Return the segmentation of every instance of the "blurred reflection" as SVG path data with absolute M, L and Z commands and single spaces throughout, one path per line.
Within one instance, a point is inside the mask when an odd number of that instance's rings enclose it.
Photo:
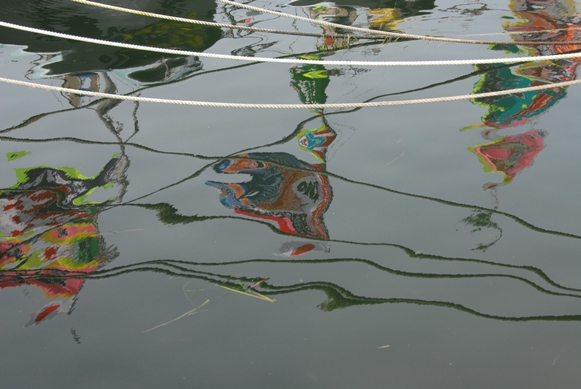
M 520 52 L 528 56 L 561 54 L 581 49 L 580 45 L 571 45 L 566 42 L 581 40 L 580 17 L 572 1 L 562 0 L 548 2 L 544 1 L 527 1 L 519 0 L 511 3 L 511 8 L 518 21 L 511 20 L 503 26 L 515 40 L 530 41 L 552 41 L 563 42 L 563 45 L 551 45 L 520 48 L 516 45 L 498 45 L 492 48 L 513 53 Z M 477 69 L 486 71 L 474 89 L 474 93 L 494 91 L 504 89 L 520 88 L 556 82 L 575 80 L 577 67 L 581 60 L 577 58 L 520 65 L 514 70 L 503 65 L 480 65 Z M 482 119 L 482 123 L 465 128 L 491 128 L 497 130 L 521 125 L 547 110 L 566 95 L 566 87 L 480 99 L 473 101 L 489 110 Z
M 308 8 L 309 16 L 313 19 L 319 19 L 330 22 L 345 25 L 352 25 L 358 15 L 356 10 L 352 7 L 339 7 L 332 3 L 320 3 Z M 349 46 L 349 42 L 346 38 L 340 37 L 334 37 L 334 35 L 341 34 L 348 34 L 348 31 L 341 31 L 334 27 L 326 26 L 321 26 L 324 34 L 328 35 L 321 38 L 320 37 L 316 47 L 320 50 L 331 50 Z
M 296 66 L 290 69 L 291 77 L 291 82 L 290 84 L 298 94 L 301 101 L 305 104 L 326 104 L 328 96 L 325 91 L 330 82 L 328 71 L 323 65 L 316 65 L 304 64 L 306 65 Z M 320 57 L 311 56 L 305 59 L 319 59 Z M 322 113 L 322 110 L 315 110 L 314 113 Z
M 326 241 L 330 238 L 322 217 L 328 208 L 332 198 L 332 189 L 324 172 L 328 149 L 338 135 L 326 122 L 323 110 L 310 110 L 318 115 L 319 125 L 314 128 L 303 128 L 298 131 L 296 138 L 299 147 L 318 162 L 312 164 L 299 159 L 291 154 L 283 152 L 260 152 L 244 154 L 218 162 L 214 167 L 214 172 L 226 174 L 248 174 L 252 177 L 250 181 L 239 183 L 227 183 L 208 181 L 207 185 L 215 187 L 220 193 L 220 202 L 226 207 L 233 209 L 235 213 L 255 218 L 270 220 L 276 223 L 281 232 L 302 237 Z M 297 92 L 300 100 L 306 104 L 324 104 L 327 100 L 326 89 L 330 82 L 329 75 L 339 73 L 327 70 L 323 65 L 306 65 L 290 68 L 291 80 L 290 84 Z M 282 256 L 297 256 L 314 251 L 330 251 L 329 246 L 325 241 L 306 242 L 294 241 L 283 243 L 278 252 Z
M 236 213 L 255 218 L 265 219 L 274 221 L 282 232 L 298 236 L 315 238 L 324 240 L 328 240 L 328 233 L 323 220 L 323 215 L 329 206 L 332 196 L 332 191 L 326 175 L 320 173 L 322 166 L 308 164 L 287 153 L 250 153 L 240 155 L 236 158 L 225 159 L 217 163 L 213 168 L 217 173 L 234 174 L 251 174 L 251 180 L 243 183 L 225 183 L 210 181 L 206 182 L 207 185 L 214 187 L 220 192 L 220 202 L 225 206 L 232 209 Z
M 494 210 L 499 204 L 496 191 L 499 187 L 511 183 L 516 175 L 533 164 L 535 156 L 545 148 L 544 141 L 549 132 L 536 129 L 511 135 L 501 136 L 497 131 L 525 125 L 531 119 L 545 112 L 560 100 L 566 96 L 566 87 L 477 99 L 472 102 L 486 108 L 487 112 L 482 118 L 482 123 L 468 126 L 462 130 L 478 128 L 482 129 L 481 135 L 487 142 L 467 148 L 476 155 L 483 166 L 485 172 L 493 172 L 502 174 L 503 178 L 501 183 L 487 183 L 483 186 L 485 190 L 490 190 L 494 200 Z M 496 45 L 491 49 L 523 54 L 527 56 L 561 54 L 581 49 L 580 46 L 566 43 L 581 40 L 580 16 L 573 2 L 565 0 L 547 1 L 515 0 L 509 4 L 515 17 L 508 17 L 503 27 L 516 41 L 550 41 L 563 42 L 563 45 L 540 45 L 523 48 L 517 45 Z M 474 93 L 481 93 L 507 89 L 522 88 L 576 79 L 576 71 L 581 59 L 567 59 L 524 64 L 514 67 L 503 65 L 480 65 L 475 68 L 483 72 L 482 79 L 474 86 Z M 502 237 L 502 229 L 491 219 L 492 213 L 474 210 L 473 214 L 462 220 L 465 224 L 473 227 L 472 232 L 487 230 L 489 236 L 495 236 L 491 242 L 478 244 L 475 250 L 485 251 Z
M 544 148 L 543 140 L 547 134 L 544 130 L 532 130 L 524 133 L 510 136 L 498 137 L 489 143 L 478 145 L 468 149 L 476 154 L 483 165 L 486 172 L 495 172 L 503 174 L 504 178 L 502 184 L 510 183 L 517 174 L 527 167 L 533 164 L 534 157 Z M 493 188 L 501 184 L 488 184 L 487 189 Z M 486 133 L 493 136 L 498 136 L 493 133 Z
M 432 298 L 380 297 L 357 294 L 346 287 L 331 281 L 320 280 L 291 283 L 271 284 L 270 279 L 259 276 L 238 276 L 228 275 L 227 266 L 253 263 L 260 264 L 293 265 L 305 268 L 310 265 L 354 264 L 368 266 L 381 273 L 416 279 L 448 280 L 447 284 L 453 283 L 454 279 L 497 279 L 503 279 L 533 288 L 544 296 L 562 297 L 580 299 L 579 290 L 563 287 L 545 277 L 552 285 L 565 290 L 558 292 L 550 290 L 530 279 L 512 274 L 499 272 L 491 269 L 493 273 L 479 274 L 459 274 L 408 272 L 392 269 L 367 259 L 347 258 L 328 258 L 324 259 L 260 259 L 213 263 L 172 260 L 155 260 L 98 270 L 86 278 L 99 279 L 114 277 L 135 272 L 153 272 L 170 276 L 202 280 L 248 297 L 258 298 L 273 302 L 267 297 L 309 291 L 319 291 L 324 293 L 326 300 L 316 306 L 325 312 L 357 306 L 383 304 L 409 304 L 448 308 L 479 317 L 504 321 L 581 321 L 581 315 L 577 314 L 540 314 L 532 316 L 500 315 L 480 311 L 452 301 L 436 300 Z M 531 266 L 519 266 L 488 263 L 488 266 L 519 268 L 540 275 L 544 274 L 541 270 Z M 413 257 L 428 259 L 429 258 L 441 260 L 446 257 L 419 254 Z M 449 260 L 460 260 L 470 262 L 479 262 L 473 259 L 449 258 Z M 226 268 L 219 273 L 212 271 L 214 267 Z M 204 266 L 211 268 L 201 270 Z M 519 309 L 515 307 L 515 312 Z
M 500 137 L 495 131 L 525 124 L 533 117 L 540 115 L 566 96 L 566 87 L 473 100 L 474 102 L 486 108 L 487 112 L 482 119 L 482 123 L 469 126 L 464 129 L 481 128 L 483 137 L 491 142 L 474 146 L 469 150 L 477 155 L 485 170 L 502 173 L 504 178 L 501 184 L 486 183 L 485 189 L 491 189 L 511 182 L 516 175 L 532 163 L 534 158 L 544 147 L 543 141 L 548 132 L 541 130 L 533 130 L 515 135 Z M 510 17 L 503 26 L 515 40 L 530 41 L 552 41 L 563 42 L 563 45 L 542 45 L 524 48 L 514 45 L 498 45 L 492 48 L 513 53 L 520 52 L 526 55 L 548 55 L 565 53 L 581 49 L 579 45 L 568 44 L 567 42 L 581 40 L 581 17 L 575 6 L 575 2 L 566 0 L 548 1 L 514 0 L 510 5 L 515 17 Z M 493 65 L 477 66 L 477 70 L 485 70 L 481 79 L 475 86 L 474 93 L 526 87 L 567 81 L 576 79 L 576 71 L 581 59 L 566 59 L 520 65 L 515 69 L 502 65 Z
M 111 77 L 115 75 L 119 83 L 134 86 L 148 85 L 176 80 L 201 68 L 201 63 L 195 58 L 171 56 L 60 39 L 9 29 L 3 28 L 0 43 L 27 46 L 26 51 L 40 54 L 28 77 L 63 77 L 68 88 L 78 85 L 80 89 L 99 91 L 98 85 L 107 83 L 99 80 L 105 72 Z M 202 51 L 210 47 L 222 37 L 219 29 L 170 21 L 166 21 L 101 9 L 64 0 L 42 0 L 31 2 L 0 1 L 4 21 L 27 26 L 92 38 L 167 48 Z M 118 0 L 107 2 L 113 5 L 133 7 L 145 11 L 211 21 L 217 9 L 214 0 L 199 0 L 187 3 L 177 0 L 142 0 L 133 5 Z
M 0 205 L 2 209 L 0 216 L 0 288 L 23 286 L 32 286 L 40 288 L 51 302 L 32 315 L 29 325 L 38 323 L 52 317 L 58 313 L 68 312 L 72 307 L 74 297 L 79 293 L 84 281 L 78 276 L 93 272 L 117 256 L 116 248 L 107 246 L 98 230 L 97 217 L 104 206 L 114 201 L 120 201 L 127 185 L 126 172 L 129 162 L 125 155 L 115 155 L 104 167 L 99 174 L 93 177 L 85 177 L 76 169 L 67 167 L 62 168 L 35 167 L 15 170 L 18 180 L 15 186 L 0 192 Z M 117 187 L 117 195 L 104 201 L 92 201 L 87 198 L 97 190 L 106 190 L 112 187 Z
M 311 0 L 290 1 L 293 6 L 308 6 L 307 10 L 311 18 L 318 19 L 344 25 L 353 25 L 360 14 L 365 16 L 368 28 L 380 30 L 393 30 L 397 28 L 399 20 L 403 18 L 413 16 L 435 7 L 433 0 L 423 0 L 411 2 L 401 2 L 390 0 L 340 0 L 332 2 L 319 2 Z M 352 38 L 337 35 L 354 35 L 351 31 L 322 25 L 323 32 L 326 36 L 319 39 L 316 47 L 320 50 L 331 50 L 349 47 Z
M 319 13 L 324 15 L 326 10 L 334 8 L 347 8 L 356 7 L 359 9 L 365 9 L 368 17 L 370 27 L 381 29 L 385 26 L 396 27 L 393 23 L 397 23 L 397 19 L 414 16 L 435 8 L 435 1 L 431 0 L 422 0 L 410 2 L 402 2 L 395 0 L 338 0 L 331 2 L 320 2 L 316 0 L 294 0 L 288 3 L 294 6 L 304 6 L 321 7 Z M 332 18 L 334 14 L 339 14 L 345 16 L 345 11 L 329 11 L 328 17 Z

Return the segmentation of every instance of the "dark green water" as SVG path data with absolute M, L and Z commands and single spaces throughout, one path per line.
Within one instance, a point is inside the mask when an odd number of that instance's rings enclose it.
M 581 242 L 579 85 L 473 101 L 345 110 L 253 110 L 189 107 L 106 100 L 1 84 L 0 167 L 0 364 L 3 388 L 163 388 L 578 388 L 581 383 Z M 315 1 L 249 3 L 274 10 L 364 27 L 420 34 L 504 41 L 505 45 L 469 45 L 416 41 L 392 42 L 270 34 L 187 25 L 97 9 L 63 0 L 0 1 L 0 20 L 22 25 L 119 42 L 215 53 L 268 57 L 304 54 L 331 60 L 434 60 L 546 55 L 579 50 L 581 38 L 581 4 L 571 1 L 456 2 L 355 0 L 317 6 Z M 411 99 L 467 94 L 576 80 L 579 59 L 512 65 L 429 67 L 370 67 L 263 64 L 171 56 L 64 40 L 0 27 L 0 77 L 84 90 L 172 99 L 254 103 L 333 103 Z M 201 0 L 115 0 L 109 4 L 210 21 L 322 34 L 320 27 Z M 514 40 L 559 41 L 563 45 L 516 46 Z

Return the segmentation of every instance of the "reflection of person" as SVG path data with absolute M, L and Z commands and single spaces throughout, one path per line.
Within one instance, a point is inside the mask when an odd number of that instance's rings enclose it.
M 103 189 L 117 184 L 121 186 L 121 195 L 126 184 L 125 173 L 128 163 L 125 156 L 114 156 L 98 175 L 88 178 L 81 175 L 76 169 L 39 167 L 16 170 L 18 182 L 14 187 L 0 192 L 0 205 L 2 209 L 0 216 L 0 288 L 28 285 L 40 288 L 51 302 L 33 315 L 29 324 L 36 324 L 61 312 L 67 312 L 72 305 L 71 300 L 80 290 L 83 284 L 82 276 L 94 271 L 116 256 L 115 248 L 108 248 L 98 231 L 97 216 L 101 208 L 113 200 L 98 202 L 87 201 L 87 197 L 98 188 Z
M 252 178 L 249 182 L 237 183 L 225 183 L 210 181 L 205 183 L 219 190 L 221 203 L 225 206 L 233 209 L 236 213 L 255 218 L 271 220 L 277 223 L 278 227 L 282 232 L 298 236 L 316 238 L 324 240 L 328 239 L 328 233 L 323 220 L 323 215 L 329 206 L 332 196 L 332 191 L 326 175 L 320 173 L 321 165 L 312 165 L 302 161 L 290 154 L 282 153 L 251 153 L 220 161 L 214 166 L 214 170 L 219 173 L 232 174 L 250 174 Z

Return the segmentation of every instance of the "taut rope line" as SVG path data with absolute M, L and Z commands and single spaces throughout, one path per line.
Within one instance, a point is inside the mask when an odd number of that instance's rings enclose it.
M 166 104 L 193 106 L 226 108 L 281 109 L 330 109 L 374 107 L 395 106 L 468 100 L 497 96 L 549 89 L 560 88 L 581 83 L 581 80 L 576 80 L 565 82 L 549 84 L 539 86 L 465 95 L 408 100 L 356 103 L 316 104 L 268 104 L 234 103 L 214 102 L 149 98 L 144 97 L 120 95 L 88 91 L 59 87 L 9 79 L 0 77 L 0 82 L 16 85 L 73 94 L 121 100 Z
M 581 58 L 581 52 L 542 56 L 483 59 L 455 60 L 427 61 L 331 61 L 292 59 L 237 56 L 232 55 L 218 54 L 152 47 L 90 38 L 44 30 L 0 21 L 0 26 L 44 35 L 85 42 L 109 46 L 138 50 L 162 53 L 183 56 L 195 56 L 204 58 L 208 58 L 243 61 L 272 63 L 297 64 L 310 64 L 334 66 L 361 66 L 365 67 L 380 66 L 437 66 L 460 65 L 471 65 L 507 63 L 540 62 L 573 58 Z
M 370 34 L 381 35 L 395 38 L 446 42 L 453 43 L 478 44 L 507 44 L 530 45 L 552 45 L 581 44 L 579 41 L 571 42 L 556 42 L 522 41 L 485 41 L 464 39 L 440 37 L 391 32 L 379 30 L 374 30 L 350 26 L 314 19 L 278 12 L 232 1 L 228 0 L 217 0 L 217 1 L 237 7 L 252 10 L 258 12 L 270 14 L 320 25 L 354 31 L 363 32 Z

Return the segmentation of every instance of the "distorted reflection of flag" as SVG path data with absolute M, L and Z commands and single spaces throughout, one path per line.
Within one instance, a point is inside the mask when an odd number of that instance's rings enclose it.
M 492 48 L 496 50 L 505 50 L 511 53 L 522 53 L 528 56 L 562 54 L 581 49 L 580 45 L 567 43 L 574 41 L 581 41 L 581 18 L 572 1 L 565 0 L 547 1 L 513 0 L 510 5 L 517 21 L 511 16 L 503 26 L 515 41 L 540 41 L 563 42 L 562 45 L 519 46 L 515 44 L 497 45 Z M 483 72 L 481 80 L 475 85 L 474 93 L 480 93 L 542 85 L 552 83 L 576 80 L 576 71 L 581 59 L 575 58 L 524 64 L 513 69 L 504 65 L 484 65 L 475 67 Z M 534 117 L 543 113 L 566 96 L 566 87 L 477 99 L 473 102 L 486 108 L 487 112 L 482 119 L 482 123 L 465 127 L 465 129 L 476 128 L 486 128 L 501 129 L 522 125 Z
M 306 104 L 325 104 L 328 97 L 326 93 L 326 89 L 330 82 L 330 80 L 327 69 L 321 65 L 316 65 L 304 64 L 306 65 L 297 66 L 290 68 L 291 78 L 291 82 L 290 84 L 297 93 L 298 93 L 300 101 Z M 313 113 L 322 113 L 323 109 L 315 109 Z M 312 56 L 305 59 L 320 59 L 320 57 Z
M 493 171 L 503 173 L 504 177 L 502 184 L 510 183 L 517 174 L 533 163 L 533 159 L 544 147 L 543 141 L 548 132 L 541 130 L 535 130 L 515 135 L 501 137 L 493 133 L 499 130 L 520 126 L 545 112 L 566 96 L 566 87 L 476 99 L 472 101 L 486 108 L 487 112 L 482 118 L 482 123 L 465 127 L 464 129 L 483 128 L 482 136 L 493 141 L 489 143 L 468 148 L 478 156 L 486 171 Z M 529 56 L 561 54 L 581 49 L 581 45 L 568 43 L 581 40 L 581 18 L 572 1 L 566 0 L 547 1 L 539 0 L 513 0 L 510 4 L 514 17 L 506 17 L 504 28 L 515 41 L 563 42 L 563 44 L 550 45 L 522 46 L 515 44 L 497 45 L 492 49 L 524 54 Z M 479 93 L 543 85 L 577 79 L 576 71 L 581 59 L 575 58 L 522 64 L 514 68 L 504 65 L 487 65 L 475 67 L 483 72 L 480 81 L 475 85 L 474 93 Z M 485 189 L 495 188 L 500 184 L 486 184 Z
M 324 124 L 322 126 L 314 129 L 302 129 L 297 136 L 299 147 L 303 150 L 308 152 L 321 162 L 326 162 L 326 156 L 328 148 L 336 138 L 337 136 L 336 132 L 331 128 Z
M 214 187 L 220 192 L 220 200 L 223 205 L 234 210 L 236 213 L 255 218 L 273 221 L 281 232 L 293 235 L 328 240 L 328 233 L 323 218 L 332 198 L 332 190 L 321 166 L 308 164 L 287 153 L 249 153 L 220 161 L 213 167 L 217 173 L 232 174 L 248 174 L 252 177 L 250 181 L 239 183 L 226 183 L 211 181 L 206 182 L 207 185 Z
M 107 247 L 98 230 L 97 217 L 102 207 L 121 197 L 126 185 L 125 171 L 129 165 L 125 155 L 112 157 L 99 174 L 93 177 L 84 177 L 75 168 L 59 168 L 37 167 L 16 170 L 18 181 L 16 185 L 0 192 L 0 288 L 4 288 L 29 285 L 40 288 L 51 302 L 34 314 L 29 324 L 36 324 L 61 312 L 67 312 L 72 305 L 71 299 L 80 291 L 86 276 L 117 256 L 115 248 Z M 116 195 L 105 201 L 93 202 L 87 198 L 98 188 L 103 189 L 118 186 Z
M 501 173 L 504 175 L 503 183 L 508 183 L 512 181 L 515 176 L 527 167 L 533 164 L 534 157 L 544 148 L 543 140 L 548 133 L 538 130 L 533 130 L 524 133 L 515 135 L 502 137 L 490 143 L 478 145 L 468 149 L 476 154 L 483 165 L 485 171 L 489 171 Z

